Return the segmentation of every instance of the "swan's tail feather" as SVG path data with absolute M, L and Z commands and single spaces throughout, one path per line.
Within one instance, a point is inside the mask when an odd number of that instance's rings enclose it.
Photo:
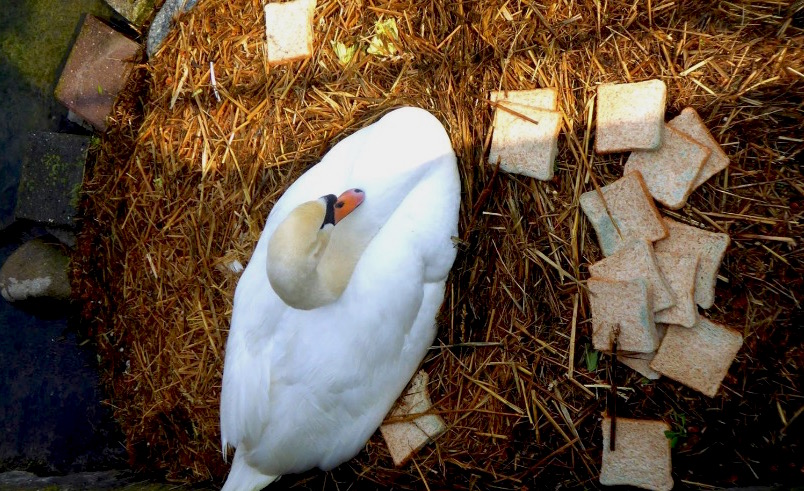
M 251 467 L 240 454 L 236 450 L 231 469 L 226 481 L 221 491 L 260 491 L 279 477 L 266 475 Z

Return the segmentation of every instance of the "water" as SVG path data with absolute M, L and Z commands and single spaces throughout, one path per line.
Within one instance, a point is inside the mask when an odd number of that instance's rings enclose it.
M 85 343 L 68 324 L 66 318 L 45 318 L 20 309 L 0 299 L 0 421 L 3 436 L 0 440 L 0 470 L 23 469 L 43 473 L 62 473 L 123 466 L 125 457 L 123 438 L 111 417 L 111 408 L 100 403 L 104 397 L 99 387 L 96 356 L 89 343 Z M 0 11 L 0 265 L 24 241 L 47 232 L 32 223 L 12 223 L 21 163 L 27 147 L 27 135 L 34 131 L 83 132 L 81 128 L 66 120 L 67 112 L 52 96 L 57 79 L 85 13 L 89 12 L 108 20 L 112 15 L 111 10 L 100 0 L 5 0 Z
M 125 464 L 124 439 L 112 418 L 111 408 L 99 402 L 104 398 L 100 388 L 96 356 L 90 344 L 80 345 L 83 341 L 63 318 L 36 317 L 0 299 L 0 420 L 4 437 L 0 439 L 0 470 L 22 469 L 44 474 L 73 472 L 120 467 Z M 16 225 L 5 231 L 0 250 L 0 262 L 4 261 L 22 241 L 44 232 L 37 229 L 25 230 Z

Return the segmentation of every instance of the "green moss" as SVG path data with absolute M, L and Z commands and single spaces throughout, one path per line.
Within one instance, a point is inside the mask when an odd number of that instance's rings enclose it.
M 70 204 L 73 209 L 78 209 L 79 200 L 82 187 L 80 182 L 73 187 L 70 193 Z
M 154 0 L 109 0 L 109 4 L 123 16 L 128 19 L 131 23 L 138 26 L 142 24 L 154 9 Z
M 48 174 L 47 184 L 53 186 L 60 184 L 65 185 L 67 184 L 66 172 L 67 172 L 69 164 L 65 162 L 63 162 L 59 155 L 53 154 L 46 154 L 43 159 L 44 166 L 47 170 Z
M 27 194 L 32 195 L 35 190 L 35 186 L 33 182 L 29 179 L 26 179 L 23 184 L 23 188 Z
M 0 39 L 0 52 L 19 72 L 30 84 L 46 92 L 51 90 L 60 74 L 58 72 L 69 51 L 83 13 L 90 13 L 105 18 L 111 17 L 111 10 L 102 0 L 72 0 L 68 2 L 57 0 L 29 0 L 24 2 L 16 2 L 7 14 L 16 21 L 6 29 Z

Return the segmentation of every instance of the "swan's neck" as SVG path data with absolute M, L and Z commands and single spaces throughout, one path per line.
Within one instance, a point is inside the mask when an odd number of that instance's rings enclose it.
M 328 247 L 333 225 L 320 226 L 326 210 L 318 200 L 302 204 L 293 210 L 283 222 L 276 229 L 268 245 L 268 279 L 273 289 L 284 302 L 293 308 L 308 310 L 330 303 L 336 299 L 335 293 L 329 288 L 325 279 L 319 272 L 319 266 Z
M 310 310 L 332 303 L 340 297 L 348 285 L 358 261 L 370 242 L 398 207 L 408 193 L 425 172 L 427 168 L 418 168 L 398 175 L 385 186 L 378 186 L 383 192 L 367 197 L 368 202 L 350 214 L 334 226 L 328 225 L 321 228 L 325 210 L 320 201 L 312 201 L 301 205 L 292 211 L 276 229 L 269 242 L 268 261 L 268 276 L 272 287 L 279 297 L 290 307 L 303 310 Z

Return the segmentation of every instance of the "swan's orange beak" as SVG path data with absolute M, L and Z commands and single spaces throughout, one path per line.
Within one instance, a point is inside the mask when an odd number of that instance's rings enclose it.
M 350 189 L 341 194 L 338 198 L 334 206 L 334 222 L 336 224 L 359 206 L 365 200 L 365 193 L 359 189 Z

